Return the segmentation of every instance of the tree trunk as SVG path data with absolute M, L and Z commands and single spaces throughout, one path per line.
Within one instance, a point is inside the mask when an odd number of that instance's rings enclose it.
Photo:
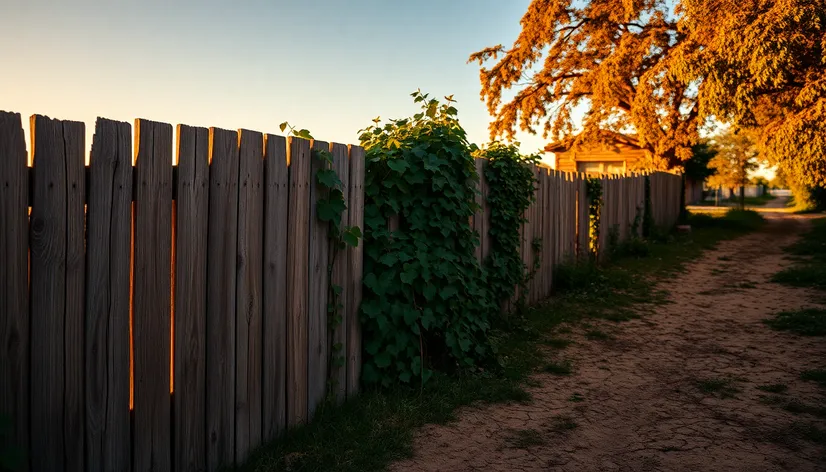
M 743 210 L 745 209 L 745 186 L 741 184 L 740 189 L 740 209 Z

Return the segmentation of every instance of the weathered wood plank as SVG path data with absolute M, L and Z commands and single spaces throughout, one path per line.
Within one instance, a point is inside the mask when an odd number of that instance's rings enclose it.
M 134 437 L 133 466 L 135 471 L 171 470 L 170 364 L 171 284 L 172 130 L 171 125 L 139 119 L 134 126 L 137 148 L 135 171 L 138 175 L 135 204 L 135 219 L 133 317 L 134 369 Z
M 262 412 L 262 320 L 263 222 L 263 134 L 254 131 L 240 130 L 238 220 L 236 325 L 236 398 L 235 402 L 236 430 L 236 462 L 241 463 L 261 442 Z
M 210 127 L 209 209 L 207 255 L 206 392 L 207 464 L 208 471 L 234 463 L 235 437 L 235 337 L 237 228 L 238 224 L 238 180 L 239 160 L 237 140 L 237 132 Z
M 34 182 L 30 235 L 31 255 L 31 431 L 31 463 L 33 471 L 65 471 L 64 443 L 65 357 L 64 347 L 66 294 L 67 209 L 67 176 L 63 129 L 63 125 L 60 121 L 37 115 L 31 117 Z
M 333 347 L 337 348 L 330 357 L 332 373 L 331 378 L 335 381 L 334 390 L 337 401 L 342 403 L 346 398 L 347 376 L 346 362 L 344 362 L 347 350 L 347 329 L 348 319 L 352 316 L 358 316 L 349 311 L 349 301 L 350 293 L 347 289 L 350 285 L 350 269 L 348 265 L 348 249 L 344 248 L 336 251 L 334 260 L 331 254 L 333 266 L 332 283 L 337 286 L 342 288 L 337 301 L 340 319 L 337 324 L 333 334 Z M 342 183 L 341 188 L 344 200 L 349 206 L 350 188 L 349 174 L 350 168 L 349 153 L 346 145 L 331 142 L 330 149 L 333 160 L 333 167 Z M 349 226 L 349 209 L 342 214 L 341 226 Z
M 289 197 L 289 179 L 287 161 L 286 140 L 282 136 L 266 135 L 265 160 L 264 258 L 263 299 L 262 327 L 263 335 L 263 379 L 262 384 L 263 441 L 271 441 L 284 431 L 286 422 L 286 364 L 287 266 L 288 207 Z
M 362 348 L 361 327 L 359 319 L 360 308 L 362 297 L 363 251 L 364 244 L 360 243 L 357 247 L 348 249 L 348 262 L 350 278 L 349 287 L 344 289 L 350 293 L 347 311 L 352 315 L 347 318 L 347 342 L 346 349 L 347 377 L 347 392 L 348 398 L 358 394 L 361 370 Z M 364 149 L 359 146 L 349 146 L 349 162 L 350 166 L 349 225 L 364 228 L 363 222 L 365 163 Z
M 65 467 L 67 471 L 82 471 L 86 469 L 84 459 L 85 446 L 84 369 L 84 361 L 85 233 L 85 123 L 63 121 L 66 175 L 67 181 L 66 209 L 67 213 L 66 289 L 65 337 L 64 345 L 66 366 L 65 379 L 64 419 L 65 437 Z
M 87 273 L 85 334 L 86 424 L 87 471 L 115 471 L 128 470 L 131 466 L 130 400 L 129 381 L 130 357 L 129 338 L 132 195 L 132 139 L 131 126 L 127 123 L 98 118 L 90 158 L 90 182 L 87 220 Z
M 317 217 L 317 201 L 328 198 L 329 192 L 315 180 L 317 172 L 325 168 L 326 162 L 316 153 L 329 151 L 329 143 L 316 140 L 312 142 L 310 200 L 309 296 L 308 331 L 308 419 L 312 418 L 316 408 L 323 400 L 326 392 L 328 351 L 327 306 L 329 284 L 328 275 L 329 251 L 329 225 Z
M 29 457 L 29 377 L 30 373 L 28 291 L 28 181 L 27 152 L 20 114 L 0 111 L 0 229 L 0 258 L 3 262 L 0 272 L 0 306 L 3 310 L 3 315 L 0 319 L 0 415 L 11 419 L 11 444 Z
M 291 137 L 288 143 L 288 156 L 290 184 L 288 221 L 287 274 L 287 360 L 287 426 L 302 424 L 307 421 L 308 403 L 308 322 L 309 272 L 308 267 L 310 211 L 310 142 L 299 138 Z
M 177 125 L 178 170 L 175 231 L 174 338 L 174 398 L 175 470 L 192 472 L 205 470 L 206 465 L 206 339 L 207 263 L 209 192 L 209 131 L 205 128 Z

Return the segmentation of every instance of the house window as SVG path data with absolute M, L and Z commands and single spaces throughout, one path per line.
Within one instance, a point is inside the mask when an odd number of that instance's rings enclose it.
M 619 174 L 625 172 L 625 166 L 623 161 L 601 161 L 591 162 L 585 161 L 587 162 L 577 162 L 577 171 L 590 174 L 600 174 L 604 173 L 613 174 Z

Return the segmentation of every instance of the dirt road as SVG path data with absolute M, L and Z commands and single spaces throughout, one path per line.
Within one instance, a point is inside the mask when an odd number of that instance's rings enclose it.
M 761 321 L 774 312 L 812 306 L 818 297 L 810 291 L 769 283 L 770 276 L 789 264 L 780 248 L 794 241 L 806 222 L 791 216 L 773 215 L 763 231 L 720 244 L 691 265 L 685 273 L 659 284 L 670 291 L 671 303 L 658 307 L 655 313 L 623 324 L 593 323 L 614 336 L 610 341 L 585 340 L 582 328 L 573 327 L 574 344 L 557 355 L 572 361 L 575 370 L 571 376 L 537 375 L 531 404 L 499 405 L 462 410 L 458 421 L 444 426 L 429 425 L 417 434 L 414 458 L 393 465 L 392 471 L 462 471 L 481 470 L 522 471 L 725 471 L 826 470 L 826 447 L 822 436 L 826 426 L 826 389 L 799 379 L 802 370 L 826 367 L 826 340 L 770 330 Z

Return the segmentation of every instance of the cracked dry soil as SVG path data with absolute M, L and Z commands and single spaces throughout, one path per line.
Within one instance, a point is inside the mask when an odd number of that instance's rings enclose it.
M 671 279 L 659 281 L 659 288 L 670 291 L 670 301 L 642 318 L 619 324 L 591 321 L 592 325 L 612 334 L 610 341 L 586 340 L 583 327 L 571 326 L 574 345 L 549 355 L 572 360 L 575 371 L 567 378 L 538 373 L 533 379 L 530 403 L 465 408 L 458 413 L 458 420 L 448 425 L 427 425 L 416 434 L 413 458 L 391 465 L 393 471 L 464 471 L 481 470 L 522 471 L 805 471 L 826 470 L 826 446 L 806 436 L 812 427 L 826 430 L 824 414 L 792 413 L 781 406 L 789 401 L 826 407 L 826 389 L 799 379 L 802 370 L 823 368 L 826 360 L 826 339 L 770 330 L 762 321 L 774 312 L 816 306 L 817 293 L 770 283 L 771 276 L 790 264 L 782 250 L 806 228 L 807 220 L 789 215 L 772 216 L 762 231 L 718 244 Z M 770 394 L 756 387 L 774 384 L 787 385 L 786 393 Z M 711 382 L 721 389 L 702 388 Z

